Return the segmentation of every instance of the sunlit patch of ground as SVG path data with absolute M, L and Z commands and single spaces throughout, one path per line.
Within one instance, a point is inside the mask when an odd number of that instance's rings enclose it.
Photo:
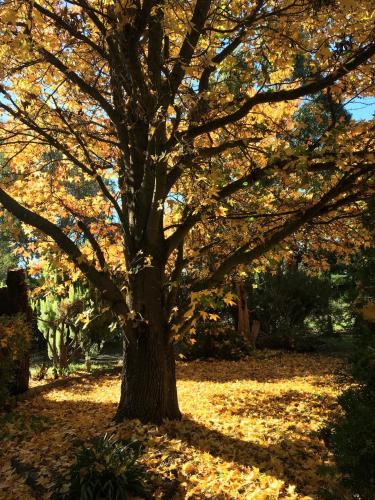
M 119 377 L 112 375 L 77 381 L 66 387 L 53 389 L 27 401 L 20 403 L 13 418 L 7 420 L 0 432 L 0 499 L 12 500 L 34 498 L 49 498 L 54 481 L 66 472 L 72 460 L 72 450 L 77 439 L 87 439 L 107 431 L 116 433 L 121 437 L 132 437 L 142 440 L 147 448 L 142 460 L 160 484 L 154 497 L 167 498 L 261 499 L 270 500 L 279 498 L 296 499 L 306 498 L 319 499 L 323 489 L 335 489 L 337 478 L 323 473 L 324 466 L 330 463 L 331 458 L 316 432 L 335 409 L 335 400 L 342 387 L 338 385 L 337 374 L 342 368 L 342 362 L 332 357 L 273 353 L 238 362 L 204 362 L 178 363 L 180 405 L 185 417 L 181 422 L 169 422 L 159 427 L 142 425 L 135 421 L 115 425 L 111 422 L 119 395 Z

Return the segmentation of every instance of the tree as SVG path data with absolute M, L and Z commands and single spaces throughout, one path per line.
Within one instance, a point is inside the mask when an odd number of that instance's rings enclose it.
M 0 217 L 0 284 L 5 283 L 7 275 L 9 269 L 17 266 L 17 259 L 12 250 L 12 243 L 9 232 L 9 222 L 8 225 L 4 217 Z M 1 153 L 0 152 L 0 165 L 3 160 Z
M 287 139 L 294 127 L 293 115 L 306 97 L 324 91 L 341 100 L 371 91 L 371 63 L 375 48 L 368 23 L 372 3 L 346 0 L 333 8 L 330 1 L 292 0 L 189 0 L 185 1 L 153 0 L 66 0 L 4 0 L 0 3 L 1 31 L 0 142 L 11 176 L 1 178 L 0 201 L 4 208 L 36 231 L 39 245 L 62 251 L 99 291 L 122 321 L 124 332 L 124 373 L 117 419 L 132 418 L 156 422 L 180 417 L 176 388 L 173 341 L 194 328 L 198 316 L 214 320 L 216 315 L 203 312 L 211 294 L 221 296 L 223 279 L 242 265 L 257 265 L 259 259 L 288 252 L 288 240 L 310 234 L 319 244 L 336 245 L 339 238 L 343 245 L 356 230 L 356 219 L 372 186 L 371 126 L 342 122 L 329 126 L 313 144 L 295 146 Z M 296 56 L 305 57 L 309 75 L 295 76 Z M 176 299 L 182 286 L 189 297 L 185 308 L 177 309 Z M 77 195 L 82 181 L 97 184 L 90 194 Z
M 264 347 L 301 348 L 305 342 L 307 335 L 313 333 L 311 326 L 306 325 L 306 320 L 315 321 L 319 326 L 318 334 L 321 335 L 327 328 L 325 319 L 329 311 L 329 300 L 331 293 L 331 285 L 326 276 L 309 276 L 304 268 L 300 269 L 297 265 L 291 266 L 284 263 L 272 270 L 261 274 L 257 280 L 257 285 L 250 294 L 252 310 L 260 321 L 263 335 L 262 341 Z M 312 343 L 307 340 L 306 349 Z
M 8 385 L 11 393 L 16 395 L 28 390 L 29 384 L 29 355 L 31 336 L 31 309 L 28 298 L 28 292 L 24 270 L 20 269 L 14 269 L 8 271 L 6 282 L 6 287 L 0 288 L 0 315 L 2 319 L 0 327 L 1 353 L 2 377 L 6 376 L 7 372 L 11 372 L 10 380 L 5 378 L 2 382 Z
M 82 281 L 69 282 L 61 268 L 58 270 L 47 264 L 43 260 L 39 260 L 39 265 L 43 266 L 42 275 L 39 279 L 38 294 L 34 293 L 33 307 L 37 317 L 37 327 L 45 339 L 48 356 L 52 362 L 55 374 L 62 375 L 71 363 L 84 356 L 87 369 L 91 364 L 91 356 L 97 355 L 105 341 L 113 337 L 117 327 L 116 319 L 112 314 L 109 308 L 104 308 L 101 303 L 99 293 L 96 289 L 92 289 L 89 283 Z

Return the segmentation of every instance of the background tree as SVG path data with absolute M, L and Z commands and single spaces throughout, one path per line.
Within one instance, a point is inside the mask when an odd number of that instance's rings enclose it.
M 16 258 L 12 252 L 11 243 L 9 238 L 9 234 L 7 232 L 3 227 L 3 223 L 0 218 L 0 283 L 3 284 L 6 278 L 7 270 L 16 266 Z
M 159 423 L 163 418 L 179 418 L 172 343 L 190 330 L 209 304 L 209 294 L 220 295 L 222 281 L 241 264 L 257 266 L 267 254 L 277 258 L 290 251 L 289 243 L 309 236 L 313 245 L 339 245 L 343 252 L 348 251 L 347 242 L 362 243 L 353 238 L 358 226 L 355 217 L 364 210 L 364 201 L 373 187 L 372 124 L 365 126 L 351 122 L 330 126 L 313 144 L 295 146 L 285 138 L 294 127 L 294 114 L 305 97 L 325 91 L 339 101 L 370 92 L 375 46 L 369 21 L 372 2 L 341 1 L 333 8 L 331 3 L 305 0 L 247 1 L 198 0 L 194 1 L 128 0 L 117 2 L 99 0 L 39 1 L 3 0 L 0 5 L 1 56 L 0 141 L 10 175 L 1 177 L 0 202 L 11 213 L 35 229 L 39 244 L 62 250 L 99 291 L 121 320 L 124 330 L 124 376 L 117 418 L 134 417 Z M 175 301 L 182 283 L 189 298 L 185 310 L 177 307 Z M 296 56 L 305 58 L 309 72 L 295 76 Z M 76 195 L 82 180 L 96 184 L 94 192 Z
M 35 289 L 33 304 L 39 330 L 43 335 L 47 345 L 47 355 L 51 361 L 55 375 L 63 375 L 71 363 L 83 357 L 88 370 L 91 364 L 91 357 L 98 354 L 105 341 L 113 337 L 118 328 L 115 318 L 112 314 L 109 307 L 105 308 L 101 302 L 99 292 L 88 283 L 78 279 L 74 281 L 68 279 L 67 274 L 63 272 L 64 268 L 56 269 L 44 261 L 42 275 L 39 280 L 39 286 Z
M 6 287 L 0 287 L 0 359 L 1 363 L 0 380 L 0 404 L 2 404 L 6 398 L 8 391 L 14 395 L 27 391 L 29 386 L 29 359 L 31 335 L 31 308 L 29 303 L 25 272 L 21 269 L 13 269 L 8 271 L 6 282 Z
M 259 276 L 257 286 L 250 296 L 251 303 L 254 312 L 261 323 L 262 339 L 263 345 L 276 348 L 293 348 L 303 344 L 303 338 L 310 332 L 305 320 L 316 321 L 319 326 L 319 335 L 327 330 L 326 322 L 329 300 L 331 293 L 331 284 L 325 276 L 308 276 L 305 270 L 296 268 L 292 269 L 281 265 L 275 270 L 269 271 Z

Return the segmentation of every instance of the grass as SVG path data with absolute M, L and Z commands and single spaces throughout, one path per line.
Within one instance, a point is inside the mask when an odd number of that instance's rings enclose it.
M 85 362 L 78 362 L 74 363 L 71 363 L 68 368 L 64 370 L 64 374 L 67 375 L 74 373 L 82 373 L 80 372 L 88 373 L 99 370 L 101 370 L 108 367 L 108 365 L 104 363 L 103 364 L 99 363 L 93 363 L 88 371 Z M 31 367 L 30 372 L 32 378 L 35 378 L 39 372 L 41 367 L 37 365 Z M 54 374 L 53 373 L 53 367 L 48 367 L 46 374 L 46 378 L 53 378 Z
M 112 362 L 94 362 L 90 363 L 90 367 L 88 369 L 86 362 L 82 361 L 78 361 L 70 364 L 64 371 L 63 375 L 64 377 L 72 375 L 85 375 L 91 373 L 95 373 L 100 372 L 104 370 L 109 370 L 113 368 L 116 368 L 121 365 L 118 363 L 116 364 Z M 48 367 L 46 371 L 42 380 L 38 380 L 39 375 L 43 364 L 33 362 L 30 369 L 31 381 L 31 386 L 39 385 L 47 383 L 55 378 L 54 371 L 52 366 Z

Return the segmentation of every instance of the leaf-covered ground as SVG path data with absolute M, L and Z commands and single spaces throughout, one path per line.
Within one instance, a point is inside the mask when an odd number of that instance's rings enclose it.
M 63 475 L 72 461 L 72 450 L 77 439 L 88 439 L 106 431 L 115 432 L 121 437 L 134 437 L 144 441 L 147 450 L 142 460 L 160 485 L 155 492 L 155 498 L 273 499 L 280 498 L 295 499 L 322 498 L 322 490 L 335 488 L 336 477 L 324 474 L 324 466 L 330 463 L 331 458 L 316 432 L 335 408 L 335 399 L 342 388 L 335 374 L 342 369 L 342 364 L 337 358 L 297 354 L 267 353 L 241 362 L 203 362 L 179 363 L 178 369 L 180 405 L 185 417 L 181 422 L 170 422 L 159 427 L 142 425 L 136 421 L 115 425 L 111 422 L 119 395 L 119 375 L 89 377 L 61 388 L 55 388 L 19 404 L 15 413 L 2 418 L 0 430 L 0 498 L 6 500 L 37 498 L 48 498 L 55 480 Z

